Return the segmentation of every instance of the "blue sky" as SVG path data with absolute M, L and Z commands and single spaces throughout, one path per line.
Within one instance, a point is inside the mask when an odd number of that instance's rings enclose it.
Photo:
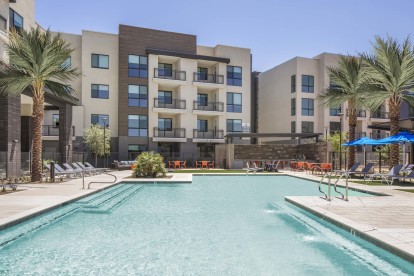
M 414 1 L 410 0 L 252 0 L 210 0 L 206 1 L 184 0 L 116 0 L 72 0 L 68 1 L 46 0 L 36 0 L 36 19 L 44 27 L 50 27 L 54 30 L 63 32 L 80 33 L 82 29 L 113 33 L 117 32 L 118 24 L 123 24 L 192 34 L 197 35 L 198 44 L 210 46 L 221 44 L 251 48 L 253 55 L 253 70 L 264 71 L 296 56 L 312 57 L 323 52 L 350 54 L 371 50 L 370 42 L 378 34 L 382 36 L 390 35 L 401 40 L 414 31 Z

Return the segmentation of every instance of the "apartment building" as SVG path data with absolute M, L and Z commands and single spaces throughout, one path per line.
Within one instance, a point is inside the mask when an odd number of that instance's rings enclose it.
M 265 133 L 277 132 L 290 133 L 321 133 L 325 136 L 330 133 L 340 130 L 341 114 L 343 114 L 342 118 L 342 127 L 343 131 L 348 131 L 348 125 L 347 104 L 333 108 L 328 108 L 324 106 L 318 98 L 318 94 L 331 85 L 330 83 L 327 66 L 336 66 L 338 61 L 339 55 L 327 53 L 323 53 L 313 58 L 296 57 L 271 69 L 261 73 L 258 77 L 258 103 L 259 109 L 258 128 L 258 132 Z M 362 110 L 358 111 L 358 115 L 356 131 L 356 138 L 367 136 L 374 138 L 381 138 L 387 136 L 388 132 L 381 130 L 370 129 L 369 126 L 386 122 L 388 121 L 388 110 L 386 105 L 382 105 L 377 111 L 373 112 L 366 110 Z M 261 143 L 271 142 L 271 139 L 260 139 Z
M 204 152 L 211 151 L 211 146 L 217 143 L 224 143 L 224 136 L 230 132 L 250 131 L 251 49 L 219 45 L 211 47 L 197 45 L 196 36 L 192 35 L 120 25 L 118 34 L 109 34 L 83 30 L 81 35 L 63 34 L 63 38 L 70 42 L 75 51 L 68 62 L 82 71 L 82 77 L 70 84 L 77 92 L 81 105 L 73 107 L 73 123 L 76 134 L 73 151 L 81 151 L 83 130 L 93 124 L 107 125 L 112 134 L 112 152 L 119 152 L 119 160 L 131 159 L 144 150 L 154 150 L 190 158 Z M 50 110 L 46 117 L 52 122 L 57 115 Z

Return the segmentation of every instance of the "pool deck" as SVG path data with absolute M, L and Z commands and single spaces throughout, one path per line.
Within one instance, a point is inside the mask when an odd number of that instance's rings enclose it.
M 389 196 L 372 196 L 368 197 L 350 196 L 348 202 L 335 197 L 330 201 L 314 196 L 288 196 L 284 198 L 291 203 L 329 221 L 349 231 L 353 234 L 359 236 L 404 258 L 414 263 L 414 193 L 399 191 L 395 189 L 406 189 L 408 188 L 396 185 L 388 186 L 367 186 L 363 184 L 349 183 L 349 187 L 366 191 L 388 195 Z M 321 177 L 307 174 L 287 171 L 286 174 L 311 180 L 321 181 Z M 340 180 L 338 184 L 345 185 L 345 180 Z
M 337 198 L 328 201 L 316 196 L 285 196 L 286 201 L 325 219 L 349 231 L 353 234 L 364 238 L 414 263 L 414 193 L 404 192 L 395 189 L 406 188 L 395 185 L 391 186 L 367 186 L 362 184 L 348 183 L 351 188 L 388 195 L 389 196 L 378 196 L 364 197 L 350 196 L 347 202 Z M 75 179 L 64 182 L 33 184 L 20 184 L 18 192 L 0 195 L 0 230 L 14 225 L 55 208 L 66 205 L 68 203 L 115 185 L 120 182 L 147 182 L 192 183 L 192 174 L 183 173 L 171 174 L 172 178 L 156 179 L 130 179 L 131 171 L 116 171 L 111 173 L 117 176 L 117 182 L 110 184 L 97 183 L 91 185 L 91 189 L 82 189 L 82 179 Z M 283 171 L 283 174 L 319 182 L 322 177 L 299 172 Z M 91 182 L 112 182 L 113 177 L 106 175 L 98 175 L 85 178 L 85 187 Z M 342 180 L 338 183 L 343 186 L 346 182 Z M 268 172 L 263 175 L 272 175 Z M 234 173 L 230 175 L 238 175 Z

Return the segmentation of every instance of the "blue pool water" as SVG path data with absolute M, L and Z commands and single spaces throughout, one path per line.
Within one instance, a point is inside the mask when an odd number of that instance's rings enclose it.
M 0 232 L 0 275 L 249 275 L 414 275 L 414 265 L 407 262 L 365 241 L 355 237 L 283 201 L 285 195 L 319 195 L 316 183 L 286 176 L 194 176 L 192 184 L 174 184 L 154 185 L 122 184 L 16 226 Z M 350 195 L 363 195 L 352 191 Z

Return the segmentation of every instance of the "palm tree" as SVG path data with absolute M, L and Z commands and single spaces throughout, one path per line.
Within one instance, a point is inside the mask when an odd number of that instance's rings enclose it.
M 7 95 L 19 95 L 25 91 L 29 91 L 33 101 L 33 139 L 32 162 L 32 170 L 31 181 L 40 181 L 42 169 L 42 124 L 44 117 L 44 101 L 45 89 L 48 89 L 57 96 L 62 98 L 69 97 L 72 90 L 65 82 L 72 80 L 79 75 L 76 69 L 71 67 L 65 62 L 73 51 L 65 41 L 61 38 L 60 34 L 54 35 L 50 30 L 44 31 L 38 27 L 34 28 L 29 31 L 23 30 L 10 32 L 9 40 L 6 46 L 10 62 L 0 61 L 4 68 L 4 73 L 0 78 L 0 93 Z
M 407 101 L 410 105 L 414 105 L 414 97 L 408 92 L 413 90 L 414 86 L 414 50 L 408 36 L 401 45 L 397 40 L 390 37 L 384 39 L 376 35 L 373 45 L 374 49 L 372 54 L 363 53 L 361 56 L 369 71 L 370 79 L 370 83 L 365 94 L 364 103 L 372 110 L 378 109 L 383 103 L 387 103 L 389 107 L 390 127 L 390 134 L 393 135 L 399 133 L 400 106 L 403 101 Z M 399 146 L 396 144 L 391 146 L 390 157 L 390 167 L 399 163 Z
M 328 71 L 330 79 L 331 85 L 318 96 L 327 107 L 338 107 L 347 102 L 348 104 L 349 128 L 349 141 L 355 140 L 355 134 L 357 119 L 357 111 L 362 108 L 361 100 L 368 77 L 367 71 L 360 59 L 352 56 L 340 56 L 337 67 L 328 67 Z M 355 163 L 355 147 L 349 147 L 349 168 Z

